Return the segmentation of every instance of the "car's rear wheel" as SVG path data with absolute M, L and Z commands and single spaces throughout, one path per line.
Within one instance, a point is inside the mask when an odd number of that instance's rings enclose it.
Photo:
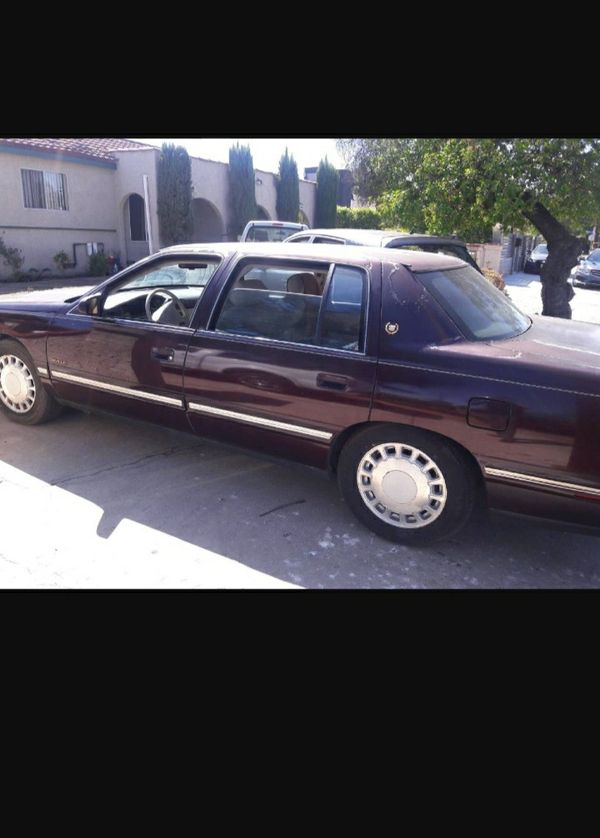
M 48 421 L 60 413 L 61 407 L 51 393 L 46 390 L 39 376 L 33 359 L 21 344 L 12 340 L 1 340 L 0 345 L 0 408 L 6 417 L 18 423 L 32 425 Z
M 391 425 L 377 425 L 360 432 L 350 439 L 341 452 L 338 468 L 338 479 L 342 495 L 356 516 L 369 528 L 382 537 L 397 542 L 424 544 L 452 535 L 464 526 L 474 509 L 477 482 L 475 468 L 454 445 L 431 433 L 407 427 Z

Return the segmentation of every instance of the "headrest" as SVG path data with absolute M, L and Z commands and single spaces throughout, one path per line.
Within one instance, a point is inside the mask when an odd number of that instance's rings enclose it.
M 317 295 L 320 293 L 318 283 L 314 274 L 306 272 L 304 273 L 297 273 L 290 276 L 287 281 L 287 291 L 293 293 L 299 293 Z

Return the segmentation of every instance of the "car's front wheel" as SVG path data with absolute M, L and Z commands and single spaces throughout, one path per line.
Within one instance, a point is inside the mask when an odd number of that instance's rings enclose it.
M 32 358 L 21 344 L 12 340 L 0 340 L 0 410 L 11 420 L 21 424 L 39 424 L 56 417 L 62 408 L 42 383 Z
M 457 447 L 434 434 L 408 427 L 391 425 L 376 425 L 360 432 L 351 438 L 342 450 L 338 465 L 338 479 L 342 495 L 356 516 L 368 527 L 380 536 L 396 542 L 424 544 L 452 535 L 465 525 L 473 510 L 476 496 L 477 477 L 473 466 Z

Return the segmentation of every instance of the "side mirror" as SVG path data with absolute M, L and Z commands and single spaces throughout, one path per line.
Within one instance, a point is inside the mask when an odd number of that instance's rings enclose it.
M 587 255 L 583 254 L 578 257 L 578 262 L 581 262 L 586 261 L 587 257 Z
M 78 313 L 93 316 L 99 316 L 101 312 L 102 300 L 100 295 L 95 295 L 81 301 L 77 308 Z

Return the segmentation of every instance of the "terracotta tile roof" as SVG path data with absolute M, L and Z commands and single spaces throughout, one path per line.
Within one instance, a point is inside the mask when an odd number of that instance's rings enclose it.
M 14 147 L 20 146 L 37 149 L 44 151 L 79 156 L 96 159 L 114 161 L 115 157 L 111 152 L 120 150 L 143 149 L 153 148 L 154 147 L 122 138 L 12 138 L 0 139 L 0 144 L 10 145 Z

